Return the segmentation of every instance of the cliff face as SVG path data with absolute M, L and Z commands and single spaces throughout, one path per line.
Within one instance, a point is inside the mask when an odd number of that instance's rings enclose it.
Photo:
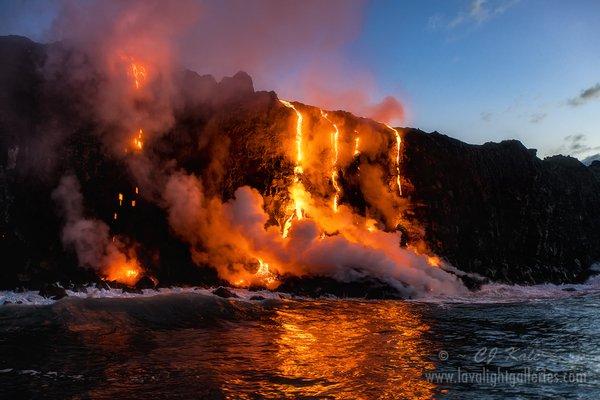
M 18 37 L 0 38 L 0 56 L 9 61 L 0 67 L 0 251 L 4 258 L 0 272 L 0 286 L 12 287 L 54 280 L 89 280 L 91 275 L 78 267 L 73 251 L 64 249 L 61 240 L 62 220 L 51 195 L 63 174 L 74 173 L 81 185 L 86 213 L 108 223 L 112 233 L 135 239 L 139 261 L 163 284 L 217 284 L 221 282 L 209 265 L 199 266 L 193 262 L 188 247 L 170 230 L 165 211 L 152 193 L 136 193 L 135 169 L 124 158 L 113 155 L 97 133 L 105 128 L 87 113 L 81 87 L 65 90 L 57 77 L 47 78 L 46 47 Z M 570 282 L 582 279 L 592 262 L 600 260 L 600 181 L 597 162 L 587 168 L 577 160 L 560 156 L 541 160 L 517 141 L 472 146 L 437 133 L 427 133 L 414 129 L 399 129 L 402 135 L 401 173 L 405 196 L 410 204 L 402 230 L 408 243 L 417 239 L 414 227 L 418 227 L 429 248 L 461 270 L 508 282 Z M 164 169 L 182 169 L 201 178 L 207 192 L 228 200 L 239 186 L 247 185 L 257 189 L 263 196 L 272 224 L 282 224 L 282 206 L 288 199 L 287 189 L 294 170 L 294 162 L 277 151 L 290 132 L 290 113 L 272 92 L 255 92 L 250 77 L 243 73 L 220 81 L 188 71 L 177 76 L 183 103 L 178 106 L 173 127 L 145 145 L 150 160 Z M 362 214 L 369 205 L 357 182 L 359 159 L 340 171 L 339 180 L 344 192 L 340 200 Z M 330 114 L 352 131 L 358 124 L 385 133 L 386 127 L 341 111 Z M 388 182 L 396 169 L 386 157 L 367 160 L 382 167 Z M 308 121 L 319 110 L 303 105 Z M 118 192 L 126 199 L 125 206 L 116 205 Z M 161 180 L 160 176 L 149 176 L 149 180 Z M 393 148 L 393 140 L 383 145 Z
M 597 211 L 600 204 L 598 175 L 572 157 L 556 156 L 541 160 L 519 142 L 486 143 L 480 146 L 469 145 L 436 133 L 428 134 L 414 130 L 406 132 L 406 150 L 405 173 L 414 186 L 415 218 L 425 226 L 427 241 L 432 248 L 465 271 L 479 272 L 495 280 L 513 282 L 561 282 L 577 280 L 590 265 L 599 258 L 600 216 Z

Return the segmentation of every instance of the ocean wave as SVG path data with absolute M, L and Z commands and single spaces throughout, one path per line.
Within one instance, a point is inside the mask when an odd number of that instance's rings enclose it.
M 432 296 L 420 298 L 412 301 L 419 302 L 452 303 L 508 303 L 530 301 L 541 301 L 551 299 L 573 297 L 586 295 L 600 293 L 600 275 L 596 275 L 588 279 L 585 283 L 579 284 L 557 284 L 515 285 L 496 283 L 492 283 L 484 285 L 479 290 L 471 292 L 464 296 Z
M 99 299 L 112 298 L 116 299 L 139 298 L 143 298 L 181 294 L 195 294 L 209 296 L 220 297 L 212 293 L 217 288 L 183 287 L 162 288 L 154 289 L 145 289 L 138 293 L 127 292 L 120 289 L 103 289 L 92 285 L 85 288 L 81 291 L 66 290 L 67 298 L 92 299 Z M 41 296 L 38 291 L 0 291 L 0 306 L 5 305 L 50 305 L 60 301 Z M 288 294 L 264 290 L 258 291 L 254 291 L 238 288 L 227 288 L 238 297 L 234 300 L 245 301 L 255 301 L 258 299 L 269 299 L 274 300 L 292 297 Z
M 432 303 L 505 303 L 542 300 L 586 295 L 600 292 L 600 274 L 581 284 L 556 284 L 516 285 L 493 283 L 483 285 L 480 289 L 461 296 L 446 296 L 438 295 L 424 296 L 417 299 L 406 301 Z M 82 291 L 66 290 L 67 298 L 84 299 L 114 299 L 145 298 L 183 294 L 208 296 L 218 298 L 222 298 L 212 292 L 217 288 L 183 287 L 177 287 L 153 289 L 145 289 L 138 293 L 127 292 L 120 289 L 103 289 L 92 285 L 87 287 Z M 60 300 L 55 300 L 41 296 L 37 291 L 0 291 L 0 305 L 36 305 L 41 306 L 53 304 Z M 247 302 L 260 300 L 303 299 L 303 298 L 285 293 L 266 290 L 255 291 L 239 288 L 227 288 L 238 297 L 229 298 L 233 300 Z M 329 300 L 341 300 L 330 295 Z

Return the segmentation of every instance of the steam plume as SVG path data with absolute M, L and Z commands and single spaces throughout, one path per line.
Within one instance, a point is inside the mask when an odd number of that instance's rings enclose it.
M 408 250 L 399 247 L 400 234 L 380 231 L 370 232 L 352 222 L 362 219 L 342 205 L 342 217 L 318 215 L 328 209 L 307 201 L 307 211 L 316 217 L 300 221 L 293 226 L 288 237 L 283 238 L 278 227 L 268 225 L 269 216 L 264 212 L 263 198 L 255 189 L 241 186 L 235 193 L 235 198 L 225 203 L 213 198 L 204 198 L 201 182 L 193 176 L 181 173 L 171 177 L 166 189 L 166 197 L 169 220 L 175 232 L 192 245 L 197 261 L 217 266 L 220 276 L 236 284 L 251 284 L 256 277 L 256 259 L 269 263 L 271 273 L 301 275 L 324 275 L 343 281 L 350 281 L 363 276 L 375 276 L 387 282 L 406 295 L 417 295 L 431 292 L 451 294 L 461 293 L 465 289 L 456 277 L 429 265 L 426 258 Z M 345 231 L 336 234 L 322 236 L 321 231 L 327 226 Z M 247 267 L 255 263 L 254 271 Z
M 77 179 L 72 175 L 67 175 L 62 177 L 59 185 L 52 194 L 52 198 L 61 207 L 65 220 L 62 236 L 63 244 L 67 247 L 72 247 L 75 251 L 80 265 L 93 268 L 110 280 L 117 280 L 130 284 L 135 283 L 141 270 L 136 260 L 119 248 L 120 242 L 111 240 L 109 228 L 105 223 L 99 220 L 84 217 L 83 197 Z

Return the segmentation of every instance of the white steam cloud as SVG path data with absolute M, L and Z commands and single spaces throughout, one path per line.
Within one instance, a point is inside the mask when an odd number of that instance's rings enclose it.
M 323 235 L 317 219 L 305 219 L 295 223 L 287 238 L 282 237 L 279 227 L 266 225 L 270 217 L 264 212 L 262 195 L 248 186 L 237 188 L 235 198 L 225 203 L 204 197 L 201 183 L 196 177 L 180 173 L 171 177 L 167 185 L 165 199 L 171 225 L 175 232 L 192 246 L 196 261 L 209 263 L 217 267 L 220 275 L 234 283 L 241 279 L 250 284 L 256 271 L 249 271 L 248 266 L 260 259 L 269 264 L 271 272 L 282 274 L 328 276 L 340 281 L 351 281 L 364 276 L 376 277 L 388 283 L 406 295 L 422 295 L 428 293 L 459 294 L 466 290 L 458 278 L 428 264 L 426 257 L 400 247 L 400 234 L 380 231 L 370 232 L 362 228 L 349 228 L 357 231 L 344 234 Z M 351 239 L 361 235 L 361 242 Z M 358 217 L 348 213 L 348 217 Z

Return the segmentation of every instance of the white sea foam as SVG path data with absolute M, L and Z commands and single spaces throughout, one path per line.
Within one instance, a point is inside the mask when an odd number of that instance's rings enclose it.
M 453 303 L 506 303 L 530 301 L 542 301 L 550 299 L 564 298 L 591 294 L 600 293 L 600 274 L 592 277 L 582 284 L 549 284 L 527 285 L 514 285 L 495 283 L 483 285 L 480 290 L 472 292 L 464 296 L 449 297 L 447 296 L 433 296 L 417 299 L 416 302 Z
M 196 294 L 216 296 L 212 292 L 216 288 L 183 287 L 179 287 L 152 289 L 146 289 L 139 293 L 133 293 L 125 292 L 120 289 L 103 289 L 93 286 L 85 287 L 85 291 L 76 291 L 66 290 L 68 297 L 77 298 L 129 298 L 150 297 L 162 295 L 177 294 Z M 0 306 L 12 304 L 27 305 L 49 305 L 58 301 L 40 296 L 37 291 L 26 291 L 22 292 L 6 291 L 0 291 Z M 228 289 L 239 297 L 234 299 L 241 301 L 249 301 L 254 296 L 260 296 L 265 299 L 278 299 L 292 297 L 287 294 L 274 292 L 266 290 L 258 291 L 251 291 L 244 289 L 235 289 L 230 288 Z
M 483 285 L 480 290 L 472 292 L 462 296 L 433 296 L 421 297 L 411 301 L 416 302 L 439 303 L 507 303 L 529 301 L 541 301 L 550 299 L 563 298 L 586 295 L 600 292 L 600 275 L 596 275 L 582 284 L 565 284 L 513 285 L 494 283 Z M 139 293 L 133 293 L 125 292 L 120 289 L 102 289 L 95 286 L 89 286 L 83 291 L 76 291 L 66 290 L 68 297 L 75 298 L 136 298 L 175 294 L 194 294 L 216 296 L 212 292 L 216 288 L 184 287 L 178 287 L 154 289 L 146 289 Z M 0 291 L 0 306 L 8 304 L 33 305 L 49 305 L 58 301 L 40 296 L 37 291 L 16 292 L 12 291 Z M 227 288 L 239 297 L 232 300 L 249 301 L 254 296 L 260 296 L 265 299 L 297 298 L 289 294 L 269 291 L 251 291 L 239 288 Z

